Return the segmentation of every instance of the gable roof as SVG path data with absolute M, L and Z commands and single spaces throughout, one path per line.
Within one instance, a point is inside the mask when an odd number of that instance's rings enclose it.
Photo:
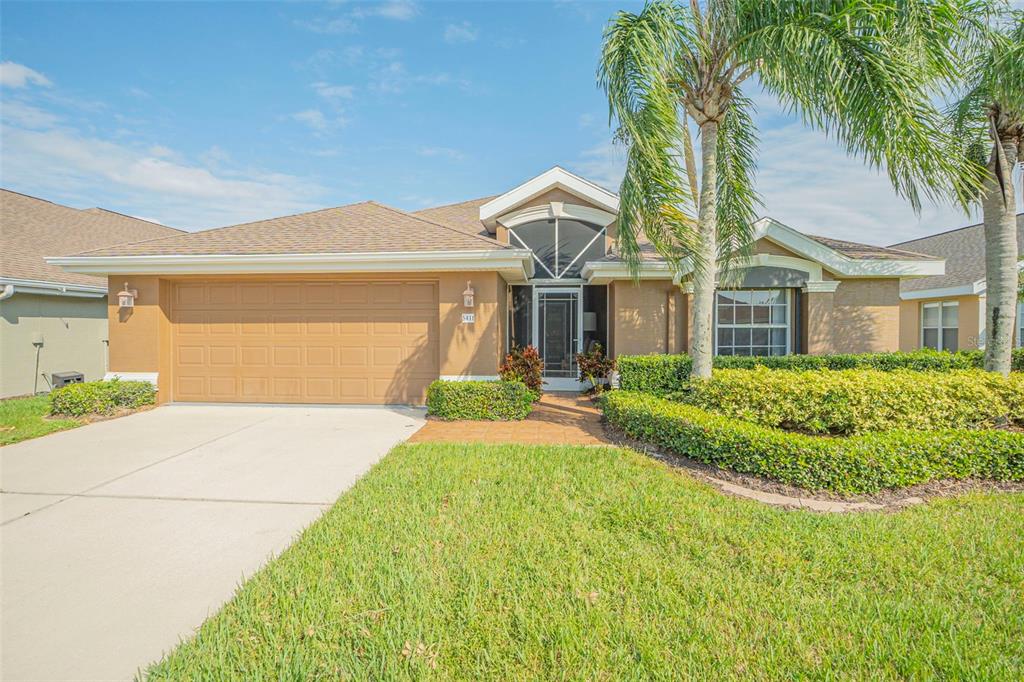
M 926 237 L 894 244 L 893 247 L 905 248 L 946 259 L 946 274 L 903 282 L 901 290 L 905 292 L 918 292 L 939 289 L 963 289 L 964 294 L 977 294 L 984 290 L 985 270 L 985 248 L 984 227 L 981 223 L 951 230 Z M 1024 213 L 1016 215 L 1018 243 L 1024 245 Z
M 47 256 L 62 255 L 116 244 L 181 234 L 179 230 L 100 208 L 76 209 L 1 188 L 0 191 L 0 278 L 77 285 L 106 287 L 106 278 L 68 272 L 58 266 L 49 264 L 43 259 Z
M 479 218 L 486 226 L 492 226 L 498 217 L 531 200 L 553 189 L 560 189 L 580 198 L 600 209 L 617 214 L 619 206 L 619 199 L 618 195 L 592 182 L 570 172 L 558 166 L 554 167 L 481 205 L 479 209 Z
M 76 254 L 80 256 L 209 255 L 296 254 L 333 254 L 481 250 L 504 250 L 510 248 L 496 240 L 371 201 L 276 218 L 178 235 L 108 248 L 95 249 Z
M 497 195 L 490 196 L 441 206 L 428 208 L 413 212 L 413 214 L 433 221 L 440 222 L 471 234 L 486 236 L 490 234 L 480 218 L 480 207 L 497 197 Z

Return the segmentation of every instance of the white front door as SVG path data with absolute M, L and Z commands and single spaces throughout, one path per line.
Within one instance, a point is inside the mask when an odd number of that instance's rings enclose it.
M 539 354 L 544 363 L 544 389 L 555 391 L 581 391 L 583 386 L 578 380 L 576 353 L 583 351 L 581 287 L 553 287 L 549 288 L 535 287 L 533 297 L 533 338 L 537 340 Z

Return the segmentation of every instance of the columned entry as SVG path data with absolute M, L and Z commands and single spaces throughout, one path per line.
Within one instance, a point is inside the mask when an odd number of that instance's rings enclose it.
M 546 390 L 563 391 L 581 390 L 575 355 L 583 350 L 583 312 L 581 302 L 582 287 L 553 287 L 549 288 L 533 287 L 533 338 L 537 340 L 538 349 L 544 364 L 543 378 Z

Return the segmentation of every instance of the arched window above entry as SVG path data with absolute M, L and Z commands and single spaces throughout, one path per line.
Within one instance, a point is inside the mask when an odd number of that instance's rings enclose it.
M 557 217 L 523 223 L 509 229 L 509 239 L 511 244 L 531 249 L 538 266 L 536 275 L 541 278 L 559 279 L 579 277 L 583 266 L 588 260 L 597 260 L 606 255 L 605 240 L 606 228 L 592 223 L 565 217 Z

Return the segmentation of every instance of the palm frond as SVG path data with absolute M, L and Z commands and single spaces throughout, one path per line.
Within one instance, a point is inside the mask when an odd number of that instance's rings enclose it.
M 753 119 L 754 104 L 737 89 L 720 127 L 717 142 L 717 224 L 719 239 L 719 262 L 722 267 L 721 281 L 725 281 L 731 277 L 735 265 L 740 265 L 753 247 L 753 225 L 756 215 L 756 208 L 761 205 L 761 199 L 755 189 L 757 142 L 757 129 Z

